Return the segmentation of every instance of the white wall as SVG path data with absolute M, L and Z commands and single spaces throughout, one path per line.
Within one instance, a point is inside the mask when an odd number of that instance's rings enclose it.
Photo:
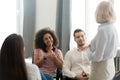
M 44 27 L 48 26 L 52 28 L 53 29 L 55 29 L 56 23 L 56 12 L 57 4 L 57 0 L 36 0 L 36 27 L 35 31 L 36 31 Z

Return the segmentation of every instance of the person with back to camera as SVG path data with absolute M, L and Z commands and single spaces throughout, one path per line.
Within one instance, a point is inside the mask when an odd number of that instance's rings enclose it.
M 73 37 L 74 35 L 74 39 L 77 44 L 77 48 L 74 49 L 67 52 L 64 59 L 63 66 L 63 75 L 65 76 L 65 80 L 88 80 L 90 73 L 90 62 L 87 55 L 87 49 L 84 48 L 85 45 L 86 47 L 86 38 L 85 33 L 84 31 L 80 29 L 76 29 L 74 32 Z
M 16 34 L 12 34 L 10 35 L 5 39 L 1 48 L 0 55 L 0 80 L 42 80 L 40 74 L 39 75 L 39 70 L 37 66 L 33 64 L 31 64 L 25 63 L 25 57 L 24 48 L 24 44 L 23 40 L 21 36 Z
M 89 59 L 92 61 L 91 72 L 90 80 L 112 80 L 112 79 L 115 74 L 114 58 L 116 55 L 118 40 L 118 35 L 114 25 L 113 24 L 114 20 L 115 22 L 115 15 L 112 3 L 111 3 L 108 1 L 102 1 L 98 6 L 96 10 L 96 22 L 100 24 L 98 28 L 98 31 L 96 35 L 92 41 L 91 42 L 89 46 L 88 53 Z
M 42 75 L 42 80 L 53 80 L 54 75 L 55 76 L 57 68 L 62 69 L 63 59 L 62 53 L 61 50 L 60 51 L 57 47 L 58 43 L 58 39 L 54 31 L 52 30 L 49 29 L 51 28 L 45 28 L 40 30 L 36 33 L 35 37 L 35 41 L 34 42 L 35 46 L 34 53 L 34 63 L 39 67 L 41 75 Z

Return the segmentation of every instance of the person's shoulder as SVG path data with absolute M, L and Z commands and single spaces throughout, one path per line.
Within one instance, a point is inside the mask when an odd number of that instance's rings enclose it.
M 38 48 L 36 49 L 33 50 L 35 51 L 42 51 L 42 49 Z
M 66 53 L 67 55 L 72 54 L 78 49 L 74 48 L 72 49 L 67 51 Z
M 55 51 L 62 51 L 60 49 L 56 48 L 55 47 Z
M 37 65 L 29 63 L 26 63 L 26 67 L 31 70 L 31 69 L 34 70 L 32 69 L 37 69 L 38 68 Z
M 42 53 L 43 53 L 43 50 L 39 48 L 35 49 L 34 48 L 34 52 L 35 54 Z
M 57 53 L 62 53 L 62 51 L 60 49 L 56 48 L 55 51 Z
M 41 80 L 41 76 L 38 74 L 40 74 L 39 69 L 37 66 L 37 65 L 29 63 L 26 63 L 26 66 L 28 77 L 29 80 Z
M 67 51 L 70 52 L 76 52 L 77 50 L 77 48 L 73 48 L 73 49 Z
M 100 25 L 99 25 L 98 29 L 101 30 L 107 29 L 113 27 L 114 27 L 113 23 L 104 23 Z
M 36 67 L 36 65 L 31 63 L 26 63 L 26 66 L 31 67 Z
M 35 74 L 37 74 L 39 71 L 39 69 L 37 65 L 29 63 L 26 63 L 27 72 L 32 75 Z

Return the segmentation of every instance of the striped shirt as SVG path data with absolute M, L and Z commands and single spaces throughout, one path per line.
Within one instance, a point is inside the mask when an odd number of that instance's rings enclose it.
M 44 63 L 41 68 L 40 66 L 39 69 L 43 71 L 45 74 L 49 74 L 54 76 L 56 73 L 57 68 L 55 64 L 54 63 L 54 62 L 51 58 L 47 58 L 44 62 Z M 38 54 L 39 56 L 40 57 L 45 55 L 47 53 L 45 52 L 41 49 L 35 49 L 34 52 L 34 54 Z M 62 53 L 59 49 L 55 49 L 54 53 L 56 56 L 61 58 L 62 60 L 63 58 Z

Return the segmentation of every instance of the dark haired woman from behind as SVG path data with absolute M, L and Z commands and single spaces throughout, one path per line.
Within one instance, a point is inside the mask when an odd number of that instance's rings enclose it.
M 62 54 L 60 50 L 56 48 L 58 44 L 58 39 L 56 35 L 53 30 L 48 29 L 50 28 L 46 28 L 44 29 L 43 29 L 37 32 L 35 36 L 35 42 L 34 40 L 35 45 L 34 54 L 34 62 L 39 68 L 42 75 L 40 76 L 42 76 L 42 80 L 53 80 L 53 76 L 56 74 L 56 70 L 57 68 L 62 69 L 63 59 L 63 58 Z
M 25 56 L 24 51 L 24 44 L 23 40 L 21 36 L 16 34 L 12 34 L 10 35 L 5 39 L 1 48 L 0 55 L 0 80 L 41 80 L 41 78 L 39 74 L 39 70 L 36 65 L 31 64 L 27 64 L 25 63 L 24 54 Z

